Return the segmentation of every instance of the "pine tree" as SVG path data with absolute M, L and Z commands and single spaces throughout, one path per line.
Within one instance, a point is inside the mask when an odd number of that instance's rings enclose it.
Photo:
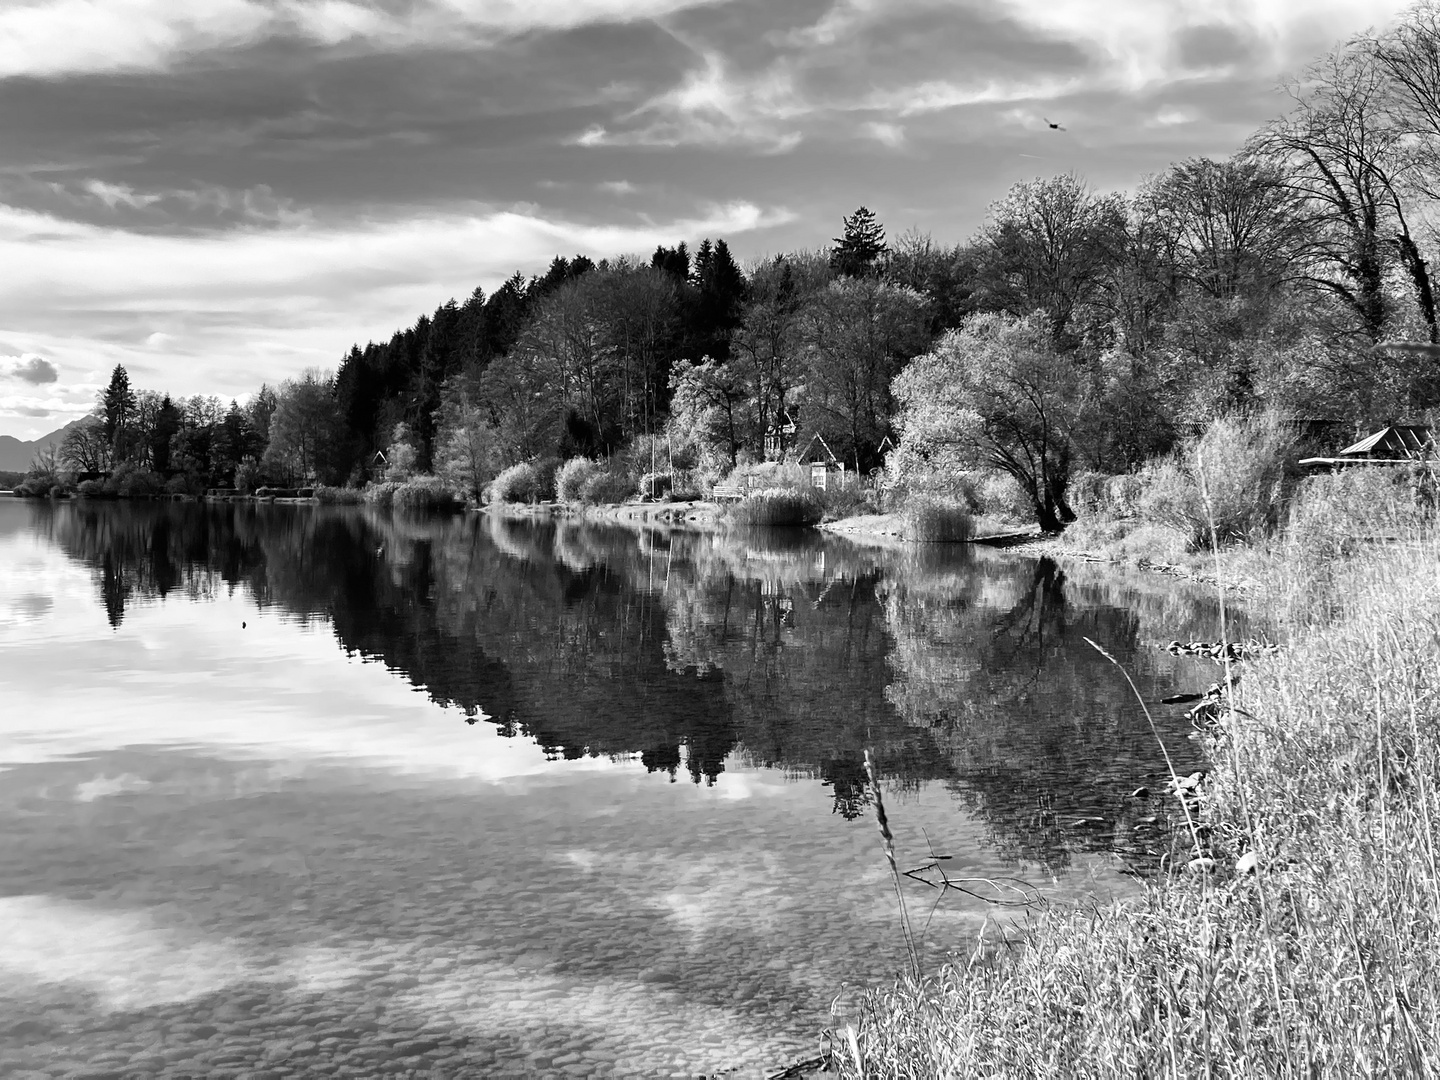
M 662 270 L 681 283 L 688 281 L 691 269 L 691 260 L 687 245 L 682 241 L 674 249 L 668 249 L 660 244 L 652 256 L 651 263 L 652 268 Z
M 694 327 L 698 337 L 699 355 L 708 355 L 718 359 L 728 358 L 730 335 L 742 324 L 748 285 L 743 273 L 736 263 L 723 239 L 712 244 L 708 238 L 703 241 L 697 254 L 695 268 L 695 285 L 697 293 Z
M 856 277 L 871 275 L 878 270 L 878 261 L 887 250 L 884 230 L 870 210 L 863 205 L 844 219 L 844 236 L 835 239 L 836 247 L 832 250 L 830 263 L 833 270 L 842 275 Z
M 137 406 L 137 398 L 131 386 L 126 369 L 118 363 L 112 373 L 111 379 L 100 400 L 106 438 L 116 453 L 117 461 L 121 456 L 118 452 L 119 445 L 123 440 Z
M 167 393 L 163 398 L 156 416 L 152 432 L 150 451 L 151 460 L 154 471 L 162 475 L 167 475 L 171 466 L 172 441 L 182 427 L 182 414 Z

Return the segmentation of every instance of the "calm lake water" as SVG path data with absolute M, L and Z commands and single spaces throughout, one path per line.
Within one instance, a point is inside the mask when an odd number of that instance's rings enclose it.
M 863 750 L 875 755 L 901 862 L 916 867 L 940 851 L 952 876 L 1021 879 L 1057 903 L 1124 893 L 1167 843 L 1142 821 L 1156 809 L 1127 795 L 1156 779 L 1164 763 L 1121 674 L 1083 642 L 1087 635 L 1115 653 L 1151 700 L 1214 682 L 1213 664 L 1168 656 L 1157 644 L 1218 634 L 1214 603 L 1167 580 L 964 548 L 875 551 L 811 534 L 712 535 L 462 517 L 417 521 L 353 509 L 246 505 L 0 503 L 0 1076 L 211 1076 L 761 1075 L 813 1054 L 836 995 L 888 979 L 905 964 L 893 895 L 864 783 Z M 985 920 L 1023 919 L 1017 911 L 907 880 L 928 966 L 969 945 Z M 1197 762 L 1182 708 L 1155 713 L 1182 770 Z

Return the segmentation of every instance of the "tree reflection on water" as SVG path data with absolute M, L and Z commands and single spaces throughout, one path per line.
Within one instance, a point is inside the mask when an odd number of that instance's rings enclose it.
M 824 781 L 840 815 L 858 817 L 868 805 L 862 754 L 869 747 L 886 782 L 902 788 L 940 780 L 989 827 L 991 844 L 1011 859 L 1059 869 L 1075 851 L 1124 848 L 1137 807 L 1126 795 L 1162 767 L 1159 751 L 1122 677 L 1082 639 L 1104 643 L 1154 699 L 1210 677 L 1203 662 L 1169 656 L 1152 646 L 1156 641 L 1215 634 L 1215 609 L 1207 599 L 1166 583 L 956 546 L 874 551 L 816 533 L 775 530 L 724 534 L 641 531 L 569 521 L 535 523 L 482 515 L 417 519 L 346 508 L 259 505 L 79 502 L 33 508 L 38 524 L 72 558 L 90 567 L 111 626 L 119 626 L 130 606 L 177 593 L 193 600 L 236 589 L 299 618 L 327 621 L 345 651 L 376 659 L 473 723 L 485 720 L 508 736 L 532 739 L 551 757 L 637 756 L 651 772 L 711 784 L 732 758 Z M 1197 754 L 1174 710 L 1160 716 L 1170 750 L 1187 769 Z

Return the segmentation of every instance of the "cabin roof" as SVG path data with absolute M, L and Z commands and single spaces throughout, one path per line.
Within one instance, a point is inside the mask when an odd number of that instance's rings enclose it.
M 1371 455 L 1379 451 L 1394 454 L 1422 454 L 1434 445 L 1430 429 L 1423 425 L 1390 425 L 1339 451 L 1338 456 Z
M 807 464 L 822 463 L 835 468 L 842 468 L 843 466 L 839 459 L 834 455 L 821 435 L 817 432 L 806 445 L 796 456 L 796 461 Z M 822 450 L 823 454 L 813 452 L 817 442 Z

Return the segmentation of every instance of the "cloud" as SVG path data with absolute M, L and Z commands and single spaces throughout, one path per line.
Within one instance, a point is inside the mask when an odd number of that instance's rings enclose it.
M 905 132 L 903 126 L 896 123 L 873 121 L 865 124 L 865 130 L 870 136 L 883 144 L 893 148 L 899 148 L 905 144 Z
M 803 140 L 803 133 L 791 123 L 813 111 L 810 105 L 803 101 L 785 64 L 780 63 L 755 73 L 736 72 L 718 50 L 700 49 L 699 64 L 684 75 L 680 82 L 617 119 L 615 131 L 601 124 L 590 127 L 575 140 L 581 146 L 637 146 L 670 147 L 694 145 L 748 145 L 769 153 L 784 153 L 794 149 Z
M 539 31 L 557 31 L 598 23 L 621 23 L 660 18 L 712 0 L 419 0 L 396 11 L 339 0 L 207 0 L 202 4 L 183 4 L 168 0 L 42 0 L 0 9 L 0 78 L 20 76 L 56 77 L 68 75 L 168 70 L 193 57 L 251 46 L 271 38 L 295 39 L 323 47 L 358 44 L 376 50 L 404 48 L 492 44 L 500 38 Z
M 138 385 L 151 385 L 147 373 L 164 372 L 159 389 L 180 393 L 241 394 L 312 364 L 333 368 L 352 342 L 384 338 L 450 296 L 466 296 L 478 283 L 493 289 L 518 268 L 544 268 L 556 251 L 579 252 L 594 258 L 652 251 L 658 244 L 766 231 L 794 219 L 788 209 L 738 201 L 701 207 L 700 213 L 658 221 L 628 214 L 625 224 L 592 224 L 546 216 L 534 208 L 472 206 L 468 211 L 359 221 L 341 225 L 306 224 L 280 230 L 254 228 L 185 235 L 138 233 L 0 206 L 0 329 L 23 350 L 46 353 L 72 369 L 105 371 L 122 362 Z
M 96 179 L 90 179 L 83 186 L 85 191 L 111 209 L 122 206 L 139 209 L 152 204 L 163 198 L 158 194 L 138 194 L 127 185 L 111 183 Z
M 0 359 L 0 377 L 11 378 L 37 386 L 56 382 L 59 376 L 58 371 L 54 364 L 38 356 L 29 356 Z

